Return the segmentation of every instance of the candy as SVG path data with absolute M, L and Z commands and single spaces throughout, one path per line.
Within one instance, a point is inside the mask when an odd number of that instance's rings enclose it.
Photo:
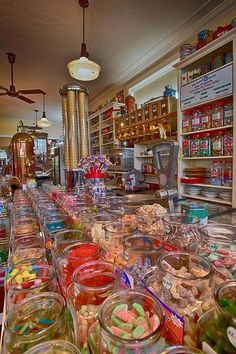
M 134 311 L 138 314 L 137 315 L 143 316 L 144 318 L 145 314 L 143 307 L 139 304 L 135 303 L 131 306 L 136 310 Z

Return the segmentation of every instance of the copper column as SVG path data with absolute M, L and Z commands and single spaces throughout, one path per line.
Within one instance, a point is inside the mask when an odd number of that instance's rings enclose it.
M 60 91 L 62 106 L 63 129 L 64 139 L 65 170 L 67 191 L 70 191 L 75 187 L 76 183 L 80 183 L 79 179 L 80 175 L 78 167 L 78 163 L 79 159 L 89 154 L 88 129 L 88 89 L 81 84 L 74 83 L 62 86 Z

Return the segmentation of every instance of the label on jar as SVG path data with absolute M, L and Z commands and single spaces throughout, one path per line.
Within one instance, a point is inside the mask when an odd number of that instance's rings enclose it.
M 200 118 L 198 117 L 193 119 L 192 120 L 192 127 L 198 127 L 200 124 Z
M 226 110 L 224 114 L 225 118 L 228 118 L 233 116 L 233 111 L 231 110 Z
M 183 128 L 185 128 L 189 127 L 190 123 L 189 125 L 189 120 L 183 120 L 182 125 Z
M 211 348 L 208 344 L 209 343 L 203 342 L 202 345 L 202 349 L 205 354 L 217 354 L 217 352 Z
M 232 345 L 236 348 L 236 329 L 231 326 L 230 325 L 227 329 L 227 335 L 229 340 Z
M 215 150 L 221 149 L 221 140 L 219 139 L 215 140 L 214 139 L 212 146 L 214 151 Z
M 217 246 L 216 243 L 207 243 L 206 247 L 209 252 L 215 252 L 217 250 Z
M 168 290 L 172 288 L 172 283 L 170 279 L 166 276 L 164 276 L 162 280 L 162 284 L 164 288 Z
M 202 123 L 208 123 L 209 121 L 209 116 L 203 116 L 201 120 L 202 120 Z
M 220 112 L 215 112 L 217 113 L 213 113 L 212 116 L 212 120 L 215 121 L 220 121 L 221 120 L 221 116 Z

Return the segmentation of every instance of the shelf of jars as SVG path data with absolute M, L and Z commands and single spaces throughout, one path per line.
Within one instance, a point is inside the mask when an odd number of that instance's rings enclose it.
M 90 115 L 89 119 L 90 139 L 90 145 L 93 153 L 96 151 L 96 153 L 101 153 L 103 149 L 101 148 L 105 145 L 110 145 L 114 144 L 114 138 L 115 126 L 114 119 L 120 111 L 120 108 L 125 105 L 121 103 L 114 102 L 99 110 Z M 95 147 L 93 144 L 93 133 L 97 133 L 99 137 L 99 143 Z M 110 135 L 108 134 L 112 134 L 111 141 L 106 141 L 106 137 Z M 103 141 L 103 137 L 105 137 L 105 141 Z M 97 148 L 94 151 L 93 148 Z
M 234 191 L 236 180 L 235 164 L 236 160 L 236 148 L 234 142 L 236 127 L 234 123 L 236 98 L 233 89 L 235 85 L 235 51 L 236 31 L 232 30 L 223 36 L 205 46 L 195 53 L 187 57 L 175 66 L 178 70 L 178 81 L 180 96 L 178 107 L 178 138 L 181 148 L 178 166 L 179 175 L 178 184 L 179 196 L 229 205 L 236 206 L 236 199 Z M 185 178 L 184 184 L 180 181 Z M 205 195 L 208 189 L 209 194 Z

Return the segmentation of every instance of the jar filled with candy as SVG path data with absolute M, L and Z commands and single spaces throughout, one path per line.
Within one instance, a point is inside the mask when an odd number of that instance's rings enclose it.
M 80 243 L 79 242 L 68 246 L 64 249 L 62 258 L 58 260 L 58 277 L 60 286 L 62 293 L 66 297 L 66 291 L 72 280 L 73 273 L 77 268 L 85 263 L 102 259 L 104 259 L 102 250 L 98 244 L 90 242 Z
M 217 161 L 213 161 L 212 164 L 210 171 L 210 184 L 219 186 L 222 185 L 222 161 L 218 160 Z
M 105 229 L 104 229 L 106 225 L 117 220 L 118 219 L 120 215 L 118 213 L 117 215 L 113 214 L 106 213 L 102 213 L 102 214 L 93 215 L 93 216 L 91 219 L 91 235 L 93 242 L 94 242 L 98 243 L 102 248 L 105 242 Z
M 171 251 L 175 251 L 179 250 L 186 251 L 190 251 L 193 244 L 195 245 L 200 242 L 200 234 L 199 229 L 200 225 L 200 221 L 197 217 L 193 217 L 187 214 L 182 213 L 174 213 L 172 214 L 168 214 L 163 218 L 163 222 L 165 230 L 165 234 L 163 238 L 165 242 L 165 249 Z
M 190 136 L 185 136 L 184 138 L 183 136 L 182 145 L 182 149 L 183 157 L 190 157 L 190 144 L 191 140 Z
M 162 223 L 163 216 L 168 212 L 165 208 L 158 204 L 154 204 L 150 205 L 146 205 L 139 207 L 136 211 L 137 218 L 138 222 L 138 229 L 141 233 L 145 234 L 154 235 L 162 235 L 163 231 L 163 221 Z
M 202 111 L 201 124 L 201 128 L 202 130 L 211 128 L 212 120 L 212 110 L 211 106 L 208 105 L 204 106 L 204 107 Z
M 23 300 L 18 304 L 14 306 L 7 316 L 5 330 L 4 343 L 6 346 L 8 353 L 23 353 L 35 345 L 51 339 L 62 339 L 73 343 L 73 333 L 67 313 L 65 309 L 65 301 L 59 294 L 53 293 L 43 293 Z
M 200 109 L 197 109 L 193 111 L 191 121 L 191 129 L 192 131 L 196 131 L 201 130 L 201 123 L 202 113 Z
M 212 306 L 213 302 L 212 296 L 213 278 L 213 273 L 212 266 L 203 258 L 190 253 L 178 252 L 173 252 L 160 257 L 158 261 L 158 266 L 156 274 L 151 275 L 147 280 L 146 285 L 149 290 L 167 306 L 179 316 L 183 319 L 185 325 L 184 344 L 195 347 L 196 345 L 196 338 L 197 322 L 198 318 Z
M 169 347 L 161 354 L 203 354 L 203 352 L 202 351 L 198 349 L 193 347 L 183 346 L 171 346 L 173 347 Z
M 79 350 L 72 343 L 62 340 L 51 340 L 39 344 L 26 351 L 25 354 L 57 354 L 55 353 L 62 354 L 80 354 Z
M 7 311 L 24 299 L 43 292 L 54 292 L 59 293 L 59 287 L 56 278 L 54 269 L 51 267 L 45 265 L 43 266 L 39 266 L 29 267 L 26 269 L 20 271 L 10 280 L 8 284 L 7 301 Z
M 74 229 L 79 230 L 83 232 L 89 237 L 91 236 L 91 225 L 93 216 L 94 216 L 99 213 L 99 209 L 95 206 L 92 206 L 88 207 L 83 207 L 81 208 L 73 214 L 69 216 L 67 224 L 68 229 Z
M 96 261 L 94 262 L 89 262 L 76 269 L 73 276 L 73 281 L 68 288 L 67 297 L 73 318 L 76 337 L 76 344 L 82 353 L 89 353 L 88 346 L 88 331 L 90 327 L 97 319 L 100 308 L 105 299 L 111 295 L 119 289 L 122 289 L 125 285 L 119 279 L 119 272 L 118 268 L 109 262 L 101 261 Z
M 223 137 L 224 154 L 226 156 L 232 156 L 233 154 L 233 134 L 232 130 L 226 130 Z
M 228 160 L 224 161 L 224 162 L 222 174 L 222 184 L 223 186 L 232 187 L 232 175 L 233 171 L 232 160 Z
M 215 104 L 212 108 L 212 128 L 223 126 L 224 112 L 224 103 L 223 101 L 219 101 L 215 103 Z
M 212 223 L 205 226 L 201 228 L 201 247 L 196 248 L 196 250 L 199 254 L 207 259 L 214 267 L 214 271 L 216 275 L 216 281 L 221 282 L 227 279 L 231 279 L 236 277 L 236 241 L 235 237 L 236 231 L 236 226 L 234 225 Z
M 118 222 L 113 222 L 108 224 L 104 226 L 105 234 L 105 241 L 103 245 L 104 253 L 105 260 L 114 263 L 116 257 L 118 253 L 122 252 L 123 247 L 122 244 L 124 237 L 126 237 L 135 233 L 138 227 L 125 223 L 120 222 L 116 221 Z
M 144 286 L 144 282 L 149 273 L 156 269 L 157 261 L 158 258 L 164 249 L 164 245 L 161 239 L 157 237 L 146 235 L 136 234 L 125 237 L 123 241 L 123 252 L 118 254 L 115 260 L 115 264 L 121 268 L 126 272 L 128 279 L 131 288 L 135 288 L 142 289 Z
M 161 333 L 164 323 L 164 319 L 162 311 L 158 302 L 152 297 L 146 294 L 134 291 L 121 291 L 109 297 L 104 303 L 99 314 L 100 335 L 98 337 L 98 343 L 89 341 L 90 347 L 97 348 L 93 353 L 98 353 L 111 354 L 121 352 L 125 354 L 133 354 L 138 353 L 142 354 L 147 353 L 154 353 L 159 354 L 165 349 L 165 341 L 162 336 Z
M 211 142 L 210 133 L 204 133 L 200 136 L 199 147 L 199 151 L 200 149 L 199 156 L 204 157 L 212 156 L 211 155 Z
M 232 125 L 233 123 L 233 104 L 232 100 L 228 100 L 230 101 L 226 101 L 223 107 L 223 111 L 224 111 L 223 115 L 223 119 L 224 125 Z
M 224 133 L 222 130 L 215 131 L 217 132 L 212 133 L 212 156 L 223 156 L 224 152 L 224 147 L 223 143 L 224 141 L 223 137 Z
M 191 131 L 191 124 L 192 116 L 191 118 L 192 112 L 190 111 L 186 111 L 183 113 L 182 126 L 182 131 L 183 133 L 187 133 Z
M 236 314 L 236 281 L 229 281 L 221 284 L 219 287 L 215 289 L 214 296 L 214 300 L 215 306 L 201 317 L 198 322 L 198 347 L 202 349 L 205 353 L 232 354 L 236 353 Z
M 194 134 L 193 137 L 190 142 L 190 156 L 193 157 L 198 157 L 200 154 L 199 146 L 200 144 L 200 134 Z

